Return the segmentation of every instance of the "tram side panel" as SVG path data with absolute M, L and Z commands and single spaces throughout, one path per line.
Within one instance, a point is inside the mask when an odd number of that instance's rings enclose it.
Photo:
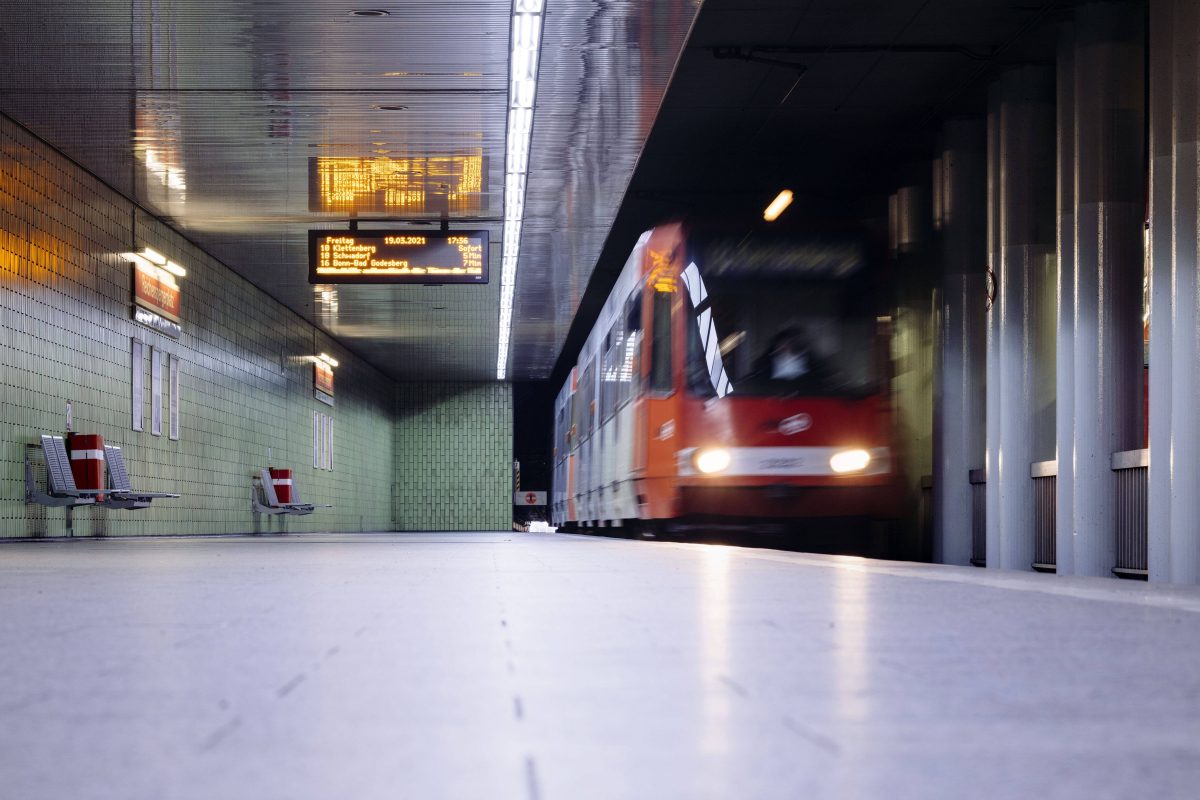
M 641 290 L 642 265 L 641 248 L 637 247 L 618 278 L 599 318 L 596 331 L 597 358 L 601 359 L 599 453 L 598 495 L 600 499 L 598 517 L 602 525 L 622 524 L 637 515 L 636 493 L 632 477 L 634 376 L 633 368 L 636 361 L 630 349 L 639 343 L 640 305 L 637 299 Z
M 575 410 L 573 424 L 569 430 L 564 482 L 562 522 L 586 525 L 628 519 L 637 513 L 637 494 L 632 474 L 634 444 L 636 387 L 640 353 L 630 350 L 641 345 L 640 330 L 632 341 L 628 336 L 628 316 L 633 308 L 640 315 L 641 304 L 635 300 L 644 271 L 644 250 L 649 234 L 644 234 L 637 242 L 581 351 L 573 376 L 560 393 Z
M 679 327 L 681 323 L 679 282 L 686 250 L 682 225 L 675 223 L 655 228 L 648 239 L 645 264 L 647 274 L 644 298 L 643 397 L 639 411 L 638 449 L 635 460 L 641 506 L 639 515 L 644 519 L 657 520 L 674 518 L 680 514 L 676 469 L 676 452 L 682 429 L 680 386 L 684 368 Z

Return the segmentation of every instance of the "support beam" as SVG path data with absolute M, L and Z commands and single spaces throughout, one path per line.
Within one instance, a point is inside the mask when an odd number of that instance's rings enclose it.
M 1129 2 L 1098 2 L 1079 5 L 1075 19 L 1074 137 L 1076 213 L 1074 339 L 1074 428 L 1073 491 L 1074 575 L 1109 576 L 1116 560 L 1116 479 L 1111 467 L 1111 453 L 1141 448 L 1143 235 L 1144 205 L 1144 94 L 1143 7 Z
M 935 162 L 935 208 L 941 229 L 943 285 L 936 396 L 934 483 L 935 503 L 935 559 L 942 563 L 968 565 L 972 554 L 972 507 L 969 471 L 983 465 L 985 430 L 985 391 L 987 214 L 986 130 L 982 119 L 952 119 L 945 124 L 943 152 Z
M 1001 94 L 999 81 L 989 86 L 987 122 L 987 268 L 985 276 L 986 317 L 985 434 L 985 545 L 984 566 L 999 566 L 1000 524 L 998 466 L 997 462 L 1000 446 L 999 310 L 997 302 L 997 273 L 1000 263 L 1001 197 L 1000 150 Z
M 1149 17 L 1149 96 L 1150 208 L 1149 245 L 1151 262 L 1149 316 L 1150 344 L 1148 511 L 1148 577 L 1151 582 L 1169 582 L 1171 578 L 1171 405 L 1172 383 L 1172 301 L 1174 164 L 1173 96 L 1175 0 L 1158 0 L 1151 3 Z
M 1200 583 L 1200 488 L 1200 429 L 1196 409 L 1200 388 L 1200 304 L 1197 270 L 1200 265 L 1197 236 L 1198 200 L 1200 193 L 1200 80 L 1200 10 L 1195 3 L 1182 0 L 1174 4 L 1171 42 L 1156 42 L 1154 46 L 1168 48 L 1172 54 L 1173 202 L 1166 213 L 1171 213 L 1171 334 L 1170 440 L 1169 461 L 1171 492 L 1170 515 L 1170 581 L 1181 583 Z M 1161 13 L 1167 4 L 1156 4 L 1152 11 Z
M 997 468 L 987 479 L 997 483 L 998 496 L 987 510 L 989 520 L 998 513 L 997 542 L 988 541 L 988 567 L 1030 569 L 1033 558 L 1034 507 L 1030 465 L 1054 456 L 1054 291 L 1056 276 L 1055 255 L 1055 163 L 1054 70 L 1046 67 L 1026 66 L 1009 70 L 1000 78 L 999 143 L 999 251 L 998 288 L 992 316 L 998 316 L 996 360 L 988 363 L 988 384 L 998 380 L 998 439 L 988 441 L 989 465 Z
M 1060 29 L 1057 62 L 1056 102 L 1057 152 L 1057 255 L 1058 259 L 1057 296 L 1058 304 L 1056 363 L 1056 451 L 1057 455 L 1056 500 L 1056 570 L 1058 574 L 1074 574 L 1073 469 L 1074 453 L 1074 365 L 1075 212 L 1074 127 L 1075 35 L 1074 26 L 1068 23 Z

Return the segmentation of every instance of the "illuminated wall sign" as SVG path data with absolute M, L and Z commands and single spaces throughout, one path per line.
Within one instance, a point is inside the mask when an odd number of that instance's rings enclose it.
M 176 278 L 186 276 L 186 269 L 147 246 L 140 253 L 130 252 L 119 253 L 120 257 L 131 263 L 133 278 L 134 320 L 173 338 L 179 338 L 181 334 L 181 294 Z
M 318 360 L 313 363 L 314 371 L 314 389 L 316 398 L 324 401 L 327 399 L 332 400 L 334 393 L 334 375 L 333 368 L 328 364 L 322 361 Z
M 466 231 L 333 231 L 311 230 L 309 234 L 310 268 L 309 283 L 417 284 L 460 283 L 485 284 L 488 280 L 488 232 L 484 230 Z
M 310 157 L 309 162 L 309 210 L 316 212 L 347 213 L 388 213 L 478 215 L 486 210 L 486 160 L 481 151 L 470 154 L 410 158 L 370 157 Z
M 180 291 L 178 285 L 170 274 L 156 267 L 151 267 L 135 264 L 133 269 L 134 277 L 134 299 L 135 303 L 167 319 L 177 323 L 181 322 L 180 313 Z

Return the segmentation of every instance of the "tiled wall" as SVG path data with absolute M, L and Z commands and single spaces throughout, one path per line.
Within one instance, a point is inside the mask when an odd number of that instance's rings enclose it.
M 23 465 L 26 448 L 40 433 L 64 431 L 64 403 L 72 401 L 75 431 L 103 434 L 107 442 L 123 445 L 135 488 L 182 493 L 179 500 L 158 500 L 147 510 L 76 509 L 72 519 L 75 536 L 247 532 L 257 530 L 387 530 L 393 528 L 393 435 L 395 384 L 344 350 L 276 302 L 7 119 L 0 116 L 0 527 L 3 537 L 65 536 L 65 510 L 24 503 Z M 176 341 L 136 324 L 131 319 L 131 270 L 116 253 L 150 245 L 189 269 L 182 283 L 183 337 Z M 268 450 L 273 465 L 292 468 L 303 500 L 336 505 L 304 517 L 255 517 L 250 506 L 250 474 L 268 465 Z M 165 397 L 163 436 L 150 434 L 150 345 L 181 361 L 181 437 L 169 441 Z M 144 433 L 131 430 L 131 337 L 146 341 Z M 313 399 L 310 355 L 323 350 L 339 360 L 334 410 Z M 334 471 L 313 469 L 313 411 L 329 412 L 334 419 Z
M 397 386 L 395 521 L 398 531 L 463 530 L 508 530 L 512 519 L 511 471 L 513 416 L 511 384 L 496 383 L 407 383 Z

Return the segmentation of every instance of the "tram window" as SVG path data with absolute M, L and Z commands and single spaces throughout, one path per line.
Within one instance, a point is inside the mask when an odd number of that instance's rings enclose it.
M 651 369 L 650 387 L 653 391 L 668 393 L 672 390 L 672 373 L 671 355 L 672 351 L 671 306 L 674 299 L 674 294 L 655 292 L 653 301 Z
M 642 319 L 642 288 L 638 287 L 628 298 L 625 305 L 625 337 L 623 359 L 621 366 L 621 404 L 639 394 L 641 386 L 641 367 Z
M 614 415 L 618 402 L 618 355 L 620 351 L 620 341 L 621 337 L 620 320 L 613 324 L 605 340 L 605 348 L 602 369 L 601 401 L 602 415 L 602 420 L 606 422 Z
M 713 384 L 697 317 L 690 300 L 686 300 L 687 340 L 686 355 L 686 380 L 689 391 L 695 395 L 706 398 L 717 397 L 717 391 Z
M 581 416 L 586 425 L 581 425 L 581 438 L 588 438 L 595 427 L 596 405 L 595 366 L 592 360 L 584 369 L 581 389 L 582 395 L 582 401 Z
M 582 388 L 577 384 L 575 389 L 570 396 L 570 426 L 569 431 L 570 449 L 575 450 L 578 446 L 582 432 L 582 423 L 581 399 L 578 395 Z

